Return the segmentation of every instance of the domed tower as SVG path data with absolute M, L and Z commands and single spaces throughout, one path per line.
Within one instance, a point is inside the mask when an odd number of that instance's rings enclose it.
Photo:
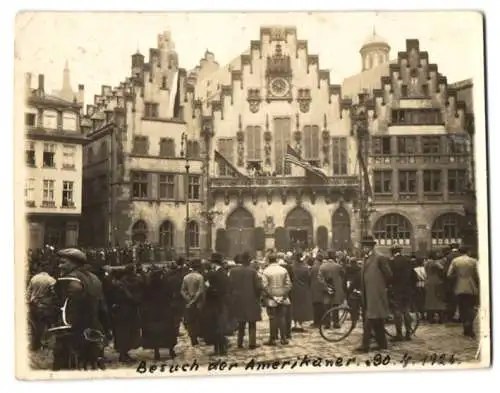
M 144 64 L 144 55 L 142 55 L 138 50 L 136 53 L 132 55 L 131 69 L 131 73 L 133 78 L 138 78 L 142 75 Z
M 385 39 L 376 34 L 375 29 L 373 29 L 373 33 L 366 39 L 363 45 L 360 50 L 362 61 L 362 70 L 365 71 L 375 67 L 379 65 L 389 63 L 390 46 Z

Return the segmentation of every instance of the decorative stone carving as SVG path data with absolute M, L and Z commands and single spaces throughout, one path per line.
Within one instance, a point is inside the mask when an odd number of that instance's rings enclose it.
M 317 196 L 315 191 L 311 191 L 310 194 L 310 195 L 311 202 L 314 206 L 316 202 L 316 196 Z
M 295 144 L 294 149 L 299 155 L 301 155 L 302 149 L 302 134 L 300 130 L 300 126 L 299 115 L 297 112 L 296 117 L 296 130 L 294 133 L 294 140 Z
M 329 165 L 330 161 L 330 134 L 327 127 L 327 117 L 325 113 L 324 116 L 324 120 L 322 136 L 322 140 L 323 144 L 322 149 L 324 157 L 323 160 L 323 165 Z
M 260 91 L 259 89 L 249 89 L 248 92 L 247 100 L 249 104 L 249 108 L 252 113 L 256 113 L 259 111 L 261 102 Z
M 264 162 L 265 166 L 271 166 L 271 158 L 272 148 L 271 144 L 272 140 L 272 134 L 269 129 L 269 121 L 268 114 L 266 114 L 266 130 L 264 133 L 264 139 L 265 143 L 264 148 L 265 157 Z
M 258 195 L 256 190 L 253 190 L 252 193 L 252 201 L 255 206 L 258 202 Z
M 287 201 L 287 192 L 286 190 L 282 190 L 281 193 L 280 197 L 281 197 L 282 204 L 285 205 Z
M 271 205 L 272 203 L 273 195 L 272 191 L 268 190 L 270 191 L 267 191 L 267 196 L 266 194 L 267 200 L 268 205 Z
M 299 108 L 302 113 L 306 113 L 309 111 L 311 102 L 312 101 L 310 89 L 299 89 L 298 92 L 297 101 L 299 104 Z
M 237 196 L 237 202 L 239 206 L 242 206 L 244 202 L 244 198 L 243 191 L 241 190 L 239 190 Z
M 271 216 L 267 216 L 263 223 L 264 229 L 266 235 L 273 235 L 274 233 L 275 227 L 274 218 Z
M 301 189 L 298 189 L 296 192 L 296 203 L 299 207 L 302 203 L 302 200 L 303 194 Z
M 245 138 L 244 133 L 242 129 L 241 115 L 239 115 L 239 130 L 237 133 L 237 140 L 238 144 L 237 149 L 237 165 L 240 167 L 244 166 L 244 150 L 245 152 L 244 146 L 244 142 Z

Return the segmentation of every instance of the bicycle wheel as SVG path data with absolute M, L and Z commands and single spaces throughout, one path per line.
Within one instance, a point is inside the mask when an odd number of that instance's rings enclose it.
M 322 318 L 319 332 L 323 339 L 330 342 L 338 342 L 346 338 L 354 329 L 357 321 L 352 316 L 352 311 L 349 307 L 343 306 L 336 306 L 326 311 Z M 338 316 L 338 323 L 334 323 L 336 313 Z
M 395 337 L 397 333 L 393 315 L 390 316 L 390 317 L 386 319 L 384 328 L 386 333 L 389 337 Z M 413 336 L 416 332 L 418 328 L 420 322 L 419 320 L 418 313 L 412 311 L 410 312 L 409 313 L 411 322 L 410 323 L 410 334 Z M 403 324 L 403 330 L 404 328 L 404 322 Z

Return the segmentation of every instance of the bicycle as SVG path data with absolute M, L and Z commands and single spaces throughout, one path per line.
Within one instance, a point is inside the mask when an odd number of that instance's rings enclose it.
M 330 308 L 324 314 L 321 320 L 319 331 L 322 338 L 329 342 L 339 342 L 347 338 L 353 331 L 356 327 L 359 320 L 362 319 L 363 311 L 361 305 L 361 292 L 355 289 L 348 298 L 347 304 L 338 305 Z M 392 338 L 396 336 L 396 332 L 393 315 L 386 319 L 385 330 L 386 334 Z M 416 313 L 410 312 L 412 320 L 411 328 L 410 332 L 412 336 L 415 335 L 419 325 L 419 319 Z M 330 327 L 333 321 L 334 323 L 333 329 Z

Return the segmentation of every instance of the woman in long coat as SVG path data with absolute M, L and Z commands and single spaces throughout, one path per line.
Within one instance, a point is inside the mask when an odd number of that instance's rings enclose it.
M 446 309 L 446 295 L 444 262 L 439 252 L 434 252 L 424 264 L 424 266 L 427 276 L 425 282 L 425 308 L 427 315 L 427 320 L 432 323 L 435 322 L 435 316 L 438 315 L 438 324 L 443 322 L 444 313 Z
M 143 289 L 143 295 L 141 304 L 142 330 L 142 347 L 145 349 L 154 349 L 154 360 L 160 360 L 160 348 L 168 348 L 171 359 L 176 356 L 174 348 L 177 343 L 177 331 L 175 311 L 172 306 L 172 290 L 168 283 L 168 280 L 163 271 L 155 268 L 149 273 Z
M 302 324 L 304 322 L 313 320 L 312 296 L 311 289 L 311 285 L 310 268 L 301 259 L 297 258 L 292 267 L 293 274 L 295 278 L 292 284 L 291 297 L 292 319 L 295 325 L 292 331 L 303 332 L 304 330 Z
M 140 346 L 140 320 L 139 316 L 140 290 L 140 283 L 139 278 L 134 272 L 127 269 L 126 271 L 114 272 L 112 274 L 111 283 L 109 287 L 108 298 L 113 329 L 114 341 L 114 348 L 119 354 L 119 361 L 126 363 L 134 361 L 127 352 Z

